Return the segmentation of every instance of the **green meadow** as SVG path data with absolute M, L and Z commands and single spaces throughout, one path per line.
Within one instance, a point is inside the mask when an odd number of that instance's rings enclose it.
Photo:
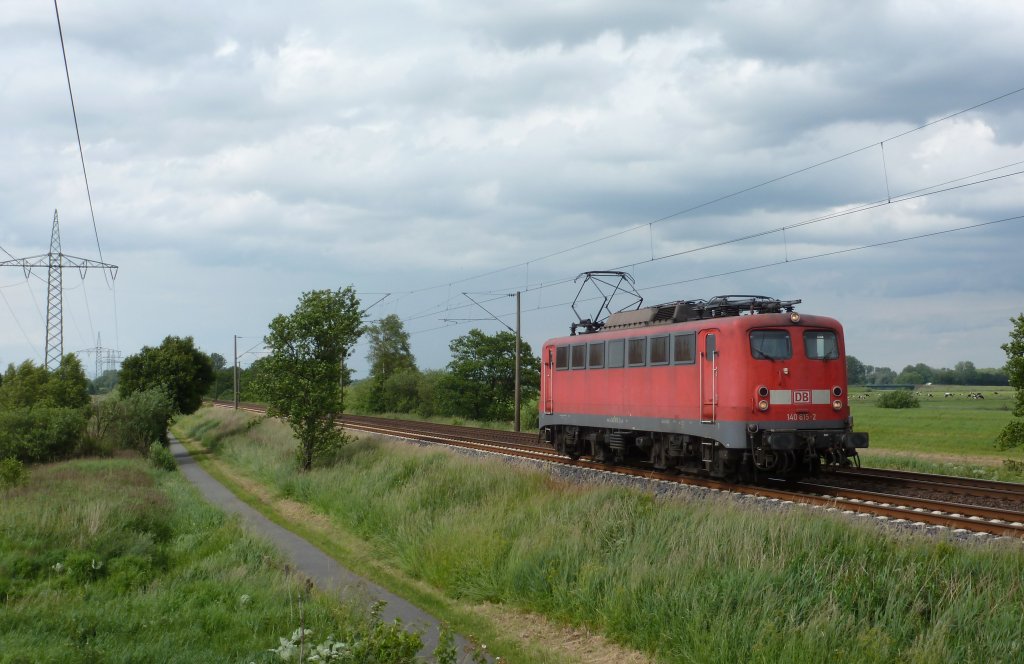
M 99 460 L 81 460 L 31 467 L 26 482 L 0 491 L 0 662 L 181 662 L 280 662 L 281 637 L 291 637 L 300 625 L 313 631 L 302 640 L 306 653 L 332 635 L 371 658 L 344 661 L 413 661 L 420 639 L 390 624 L 380 623 L 361 606 L 344 604 L 305 589 L 301 581 L 288 574 L 277 551 L 244 533 L 235 520 L 206 504 L 180 473 L 157 470 L 140 457 Z
M 998 387 L 927 386 L 914 391 L 920 403 L 920 408 L 890 409 L 877 407 L 877 399 L 884 391 L 866 391 L 861 388 L 850 389 L 851 407 L 856 429 L 870 433 L 870 448 L 861 452 L 862 465 L 981 477 L 1006 481 L 1024 481 L 1024 449 L 1001 450 L 996 447 L 995 440 L 1000 431 L 1012 418 L 1014 395 L 1012 388 Z M 971 393 L 982 393 L 984 399 L 971 399 L 966 396 Z

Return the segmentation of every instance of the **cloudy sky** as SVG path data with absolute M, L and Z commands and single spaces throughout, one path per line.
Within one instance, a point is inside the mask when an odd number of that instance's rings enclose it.
M 405 320 L 421 368 L 442 367 L 449 359 L 448 342 L 475 326 L 490 332 L 502 329 L 473 300 L 514 325 L 512 291 L 522 291 L 524 337 L 534 346 L 569 329 L 575 277 L 585 270 L 627 269 L 649 304 L 742 292 L 804 300 L 800 311 L 835 316 L 846 326 L 848 351 L 866 363 L 902 368 L 905 364 L 1002 366 L 1011 317 L 1024 311 L 1024 68 L 1024 5 L 1019 2 L 618 2 L 604 1 L 487 3 L 439 0 L 419 2 L 167 3 L 79 0 L 60 9 L 102 256 L 121 268 L 111 289 L 101 273 L 64 272 L 65 351 L 103 345 L 129 355 L 169 334 L 194 336 L 202 349 L 230 357 L 236 333 L 243 352 L 257 346 L 272 316 L 292 311 L 302 291 L 353 285 L 370 308 L 369 319 L 395 313 Z M 54 209 L 59 209 L 65 253 L 99 258 L 78 152 L 53 5 L 46 2 L 0 1 L 0 259 L 46 254 Z M 45 273 L 0 269 L 0 363 L 44 360 Z M 365 342 L 356 350 L 355 367 L 365 376 Z

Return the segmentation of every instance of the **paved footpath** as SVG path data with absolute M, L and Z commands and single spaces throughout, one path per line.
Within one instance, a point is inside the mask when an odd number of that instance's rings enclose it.
M 402 598 L 348 570 L 309 542 L 271 521 L 242 501 L 200 467 L 178 440 L 169 435 L 171 444 L 170 449 L 182 474 L 198 488 L 207 501 L 230 514 L 237 514 L 247 529 L 269 540 L 290 559 L 292 566 L 322 590 L 338 592 L 344 597 L 366 598 L 370 603 L 381 599 L 387 603 L 380 615 L 386 622 L 399 618 L 406 627 L 421 629 L 424 646 L 419 655 L 430 657 L 438 644 L 439 621 Z M 456 634 L 456 646 L 461 654 L 469 642 Z

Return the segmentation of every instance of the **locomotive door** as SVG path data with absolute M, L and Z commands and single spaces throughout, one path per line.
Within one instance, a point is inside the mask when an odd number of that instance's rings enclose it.
M 700 354 L 700 379 L 701 419 L 702 423 L 712 423 L 716 421 L 716 411 L 718 399 L 718 359 L 716 330 L 706 330 L 700 332 L 699 342 Z
M 554 375 L 555 371 L 553 354 L 554 350 L 550 346 L 547 350 L 547 357 L 545 377 L 547 379 L 546 384 L 542 384 L 542 389 L 544 393 L 544 410 L 545 414 L 553 414 L 553 391 Z

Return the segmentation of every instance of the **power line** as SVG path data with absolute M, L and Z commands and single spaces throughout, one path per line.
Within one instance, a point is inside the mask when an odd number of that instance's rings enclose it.
M 617 270 L 649 264 L 668 259 L 712 249 L 785 231 L 789 229 L 798 228 L 863 212 L 889 205 L 965 188 L 1023 174 L 1024 170 L 1004 174 L 961 184 L 955 184 L 1019 165 L 1024 161 L 1017 161 L 995 168 L 989 169 L 946 181 L 838 212 L 822 215 L 794 223 L 725 240 L 612 268 Z M 526 292 L 548 288 L 572 282 L 575 277 L 567 277 L 561 279 L 523 287 L 497 289 L 489 292 L 500 295 L 488 300 L 484 300 L 484 304 L 507 297 L 508 292 L 516 289 Z M 452 307 L 449 300 L 402 319 L 406 322 L 438 315 L 442 310 L 446 313 L 468 308 L 465 304 Z
M 35 355 L 41 359 L 42 357 L 38 350 L 32 342 L 21 323 L 2 289 L 0 289 L 0 298 L 2 298 L 7 308 L 26 341 L 32 349 Z
M 1004 223 L 1024 221 L 1024 214 L 989 221 L 977 223 L 889 240 L 824 252 L 806 256 L 756 265 L 659 284 L 639 289 L 642 293 L 670 286 L 674 286 L 780 266 L 800 262 L 882 247 L 964 231 L 974 230 Z M 531 312 L 569 306 L 572 301 L 565 301 L 524 310 Z M 460 324 L 455 321 L 450 324 L 409 332 L 410 336 L 438 330 Z M 512 312 L 498 315 L 500 316 L 512 316 Z M 583 301 L 591 301 L 599 298 L 595 297 Z M 495 299 L 505 299 L 507 296 Z
M 640 229 L 652 227 L 657 224 L 742 195 L 781 181 L 883 145 L 972 111 L 1023 92 L 1023 86 L 931 121 L 922 124 L 879 141 L 868 144 L 841 154 L 769 179 L 759 183 L 674 212 L 656 219 L 591 240 L 522 262 L 461 279 L 407 291 L 408 295 L 471 281 L 529 265 L 621 236 Z
M 98 232 L 84 156 L 84 151 L 80 134 L 79 126 L 70 77 L 67 55 L 63 35 L 57 0 L 54 0 L 54 6 L 68 88 L 81 164 L 87 195 L 90 213 L 100 262 L 104 262 Z M 107 281 L 109 288 L 112 282 Z M 105 281 L 108 276 L 104 275 Z

